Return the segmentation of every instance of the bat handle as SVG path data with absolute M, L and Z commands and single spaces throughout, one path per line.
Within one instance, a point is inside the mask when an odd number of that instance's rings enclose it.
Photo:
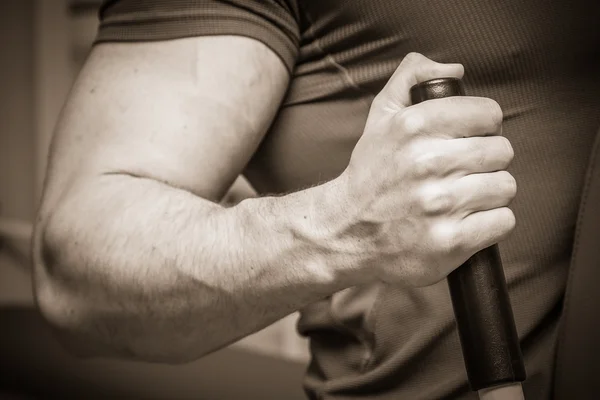
M 507 387 L 520 387 L 520 382 L 526 380 L 526 373 L 501 260 L 497 244 L 477 252 L 466 262 L 448 275 L 449 289 L 457 325 L 466 369 L 471 389 L 480 392 L 480 396 L 492 399 L 498 397 L 488 397 L 495 393 L 484 389 L 496 387 L 508 394 Z M 412 105 L 427 100 L 452 96 L 464 96 L 465 92 L 461 80 L 454 78 L 442 78 L 419 83 L 411 88 L 410 92 Z M 502 397 L 517 399 L 520 397 Z

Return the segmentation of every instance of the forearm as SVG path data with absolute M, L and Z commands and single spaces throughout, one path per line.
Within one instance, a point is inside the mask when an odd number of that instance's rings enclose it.
M 40 222 L 40 265 L 38 269 L 38 298 L 47 317 L 76 342 L 81 341 L 119 356 L 165 361 L 196 358 L 245 336 L 306 305 L 352 284 L 352 274 L 340 274 L 341 264 L 349 262 L 349 258 L 320 244 L 319 240 L 328 234 L 327 226 L 337 207 L 331 207 L 338 190 L 335 181 L 286 196 L 249 199 L 232 208 L 226 208 L 153 180 L 121 175 L 105 175 L 89 186 L 74 190 L 48 218 Z

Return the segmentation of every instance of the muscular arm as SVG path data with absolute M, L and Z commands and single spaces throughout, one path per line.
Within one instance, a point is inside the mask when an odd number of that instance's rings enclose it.
M 409 87 L 420 81 L 447 76 L 462 77 L 462 65 L 436 63 L 418 54 L 408 54 L 373 103 L 363 133 L 353 151 L 349 165 L 337 179 L 287 196 L 248 199 L 228 209 L 216 204 L 254 152 L 269 125 L 286 90 L 287 74 L 280 60 L 261 44 L 246 38 L 214 37 L 140 44 L 109 44 L 96 47 L 78 80 L 61 117 L 52 146 L 48 176 L 34 240 L 36 294 L 41 311 L 77 353 L 92 355 L 115 355 L 148 360 L 177 361 L 194 359 L 255 331 L 305 305 L 341 289 L 376 279 L 399 284 L 423 286 L 438 282 L 476 252 L 505 238 L 514 227 L 514 215 L 507 207 L 517 190 L 513 178 L 504 170 L 512 159 L 512 147 L 500 136 L 502 115 L 499 105 L 490 99 L 462 97 L 432 100 L 408 107 Z
M 130 358 L 174 362 L 194 359 L 258 330 L 302 306 L 352 284 L 335 273 L 336 256 L 316 247 L 308 238 L 335 215 L 323 210 L 333 203 L 336 181 L 286 196 L 249 199 L 229 209 L 217 204 L 253 153 L 272 120 L 287 87 L 288 75 L 282 62 L 261 43 L 241 37 L 208 37 L 150 43 L 97 45 L 77 81 L 60 119 L 52 146 L 43 203 L 39 213 L 34 242 L 36 296 L 40 309 L 72 350 L 82 355 L 126 356 Z

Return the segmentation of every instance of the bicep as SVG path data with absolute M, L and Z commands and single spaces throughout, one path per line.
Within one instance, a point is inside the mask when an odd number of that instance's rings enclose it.
M 265 45 L 253 39 L 235 36 L 209 36 L 156 42 L 99 44 L 94 48 L 74 86 L 59 121 L 53 142 L 46 186 L 46 203 L 71 186 L 99 175 L 112 174 L 126 174 L 152 179 L 193 193 L 206 199 L 219 201 L 253 154 L 276 114 L 287 87 L 289 75 L 282 61 Z

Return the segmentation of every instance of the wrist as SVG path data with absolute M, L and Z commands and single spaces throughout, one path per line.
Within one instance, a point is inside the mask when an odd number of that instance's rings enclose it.
M 343 173 L 334 179 L 321 185 L 311 188 L 306 204 L 305 213 L 300 220 L 293 224 L 297 238 L 308 245 L 313 253 L 322 257 L 327 271 L 336 281 L 344 283 L 347 287 L 365 283 L 375 278 L 369 271 L 368 266 L 370 257 L 367 244 L 369 241 L 364 230 L 356 223 L 358 210 L 353 202 L 350 193 L 350 184 L 347 174 Z

